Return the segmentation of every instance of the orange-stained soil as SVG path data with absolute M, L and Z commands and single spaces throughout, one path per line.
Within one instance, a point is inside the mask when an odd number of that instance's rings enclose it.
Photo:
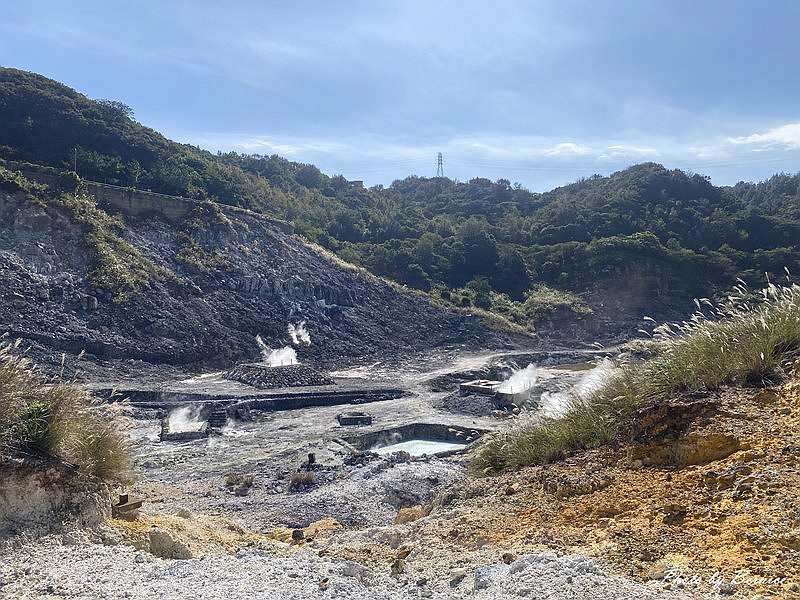
M 769 390 L 727 390 L 720 394 L 720 410 L 693 425 L 685 437 L 668 444 L 601 449 L 559 463 L 490 479 L 485 493 L 456 505 L 463 518 L 454 530 L 443 530 L 440 536 L 469 547 L 480 537 L 502 550 L 523 551 L 544 547 L 596 556 L 626 574 L 640 579 L 668 577 L 697 578 L 707 582 L 736 580 L 736 597 L 800 597 L 800 377 L 794 377 L 788 384 Z M 659 466 L 646 466 L 649 454 Z M 691 451 L 685 451 L 686 439 L 691 439 Z M 679 464 L 688 458 L 693 464 Z M 671 457 L 674 464 L 664 464 Z

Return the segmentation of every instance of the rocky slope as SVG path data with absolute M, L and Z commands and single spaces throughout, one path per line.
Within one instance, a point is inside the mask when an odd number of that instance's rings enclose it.
M 111 515 L 111 494 L 108 486 L 93 477 L 80 473 L 70 465 L 58 460 L 0 454 L 0 539 L 14 535 L 21 530 L 30 535 L 38 535 L 48 532 L 55 523 L 93 527 L 101 523 Z
M 250 548 L 235 553 L 182 560 L 164 560 L 126 546 L 106 547 L 85 540 L 64 545 L 55 540 L 36 547 L 19 547 L 0 567 L 0 598 L 35 599 L 153 598 L 176 599 L 190 597 L 201 599 L 294 599 L 401 600 L 409 598 L 471 598 L 487 600 L 521 598 L 536 600 L 570 600 L 576 598 L 659 600 L 687 600 L 701 597 L 668 592 L 607 573 L 593 561 L 579 556 L 558 557 L 550 553 L 521 556 L 509 565 L 499 560 L 481 567 L 437 572 L 435 564 L 412 575 L 392 575 L 387 564 L 380 568 L 366 568 L 353 561 L 328 558 L 320 551 L 299 551 L 268 545 L 260 549 Z
M 299 356 L 319 361 L 363 357 L 449 344 L 504 345 L 507 338 L 488 331 L 479 318 L 433 308 L 425 297 L 404 293 L 379 279 L 331 258 L 254 213 L 240 210 L 232 220 L 209 205 L 177 224 L 160 217 L 124 217 L 111 235 L 90 220 L 110 218 L 100 210 L 0 191 L 0 331 L 23 340 L 38 363 L 51 371 L 60 369 L 61 353 L 86 355 L 78 362 L 71 357 L 65 362 L 79 373 L 106 372 L 119 376 L 145 373 L 152 364 L 176 367 L 223 366 L 260 356 L 254 337 L 259 334 L 269 346 L 280 347 L 290 342 L 287 324 L 305 321 L 312 345 L 298 347 Z
M 574 552 L 599 558 L 635 579 L 659 581 L 668 589 L 709 590 L 742 598 L 800 598 L 800 375 L 796 374 L 787 384 L 771 389 L 730 389 L 714 396 L 665 403 L 642 415 L 641 424 L 658 424 L 658 429 L 645 427 L 637 434 L 638 443 L 592 451 L 553 465 L 530 468 L 522 472 L 474 482 L 444 501 L 454 506 L 450 526 L 430 530 L 428 545 L 451 543 L 474 544 L 480 537 L 499 551 L 522 552 L 544 547 L 560 552 Z
M 464 480 L 446 487 L 427 505 L 399 509 L 393 524 L 353 529 L 328 518 L 303 528 L 250 531 L 231 520 L 173 507 L 129 521 L 110 520 L 99 528 L 64 532 L 35 540 L 16 539 L 0 547 L 0 596 L 19 598 L 160 597 L 178 597 L 190 587 L 198 597 L 276 597 L 409 598 L 593 598 L 692 599 L 720 597 L 778 599 L 800 595 L 798 432 L 800 428 L 800 373 L 795 372 L 786 383 L 770 388 L 729 388 L 719 393 L 667 401 L 640 412 L 632 443 L 583 453 L 561 462 L 496 477 Z M 95 581 L 90 594 L 82 582 Z

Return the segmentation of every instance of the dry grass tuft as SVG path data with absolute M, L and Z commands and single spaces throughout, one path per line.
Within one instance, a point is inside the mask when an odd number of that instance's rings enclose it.
M 0 345 L 0 451 L 10 451 L 58 458 L 67 462 L 77 463 L 84 472 L 106 480 L 123 482 L 130 478 L 130 453 L 124 436 L 118 432 L 113 421 L 93 406 L 86 390 L 59 380 L 47 381 L 33 371 L 28 360 L 14 352 L 19 343 Z
M 251 474 L 247 474 L 227 473 L 224 478 L 225 485 L 228 490 L 237 495 L 242 496 L 249 494 L 250 491 L 254 484 L 254 476 Z
M 641 363 L 626 365 L 608 378 L 600 387 L 586 398 L 577 398 L 562 417 L 544 419 L 541 423 L 489 437 L 479 448 L 472 462 L 473 471 L 480 475 L 554 461 L 579 450 L 596 447 L 619 436 L 620 425 L 630 419 L 634 411 L 647 403 L 682 394 L 714 391 L 727 384 L 763 384 L 773 382 L 783 377 L 785 370 L 800 354 L 800 285 L 778 286 L 771 284 L 762 291 L 759 299 L 742 285 L 737 286 L 725 302 L 716 305 L 707 299 L 696 300 L 698 311 L 683 323 L 656 327 L 653 335 L 660 348 L 655 356 Z

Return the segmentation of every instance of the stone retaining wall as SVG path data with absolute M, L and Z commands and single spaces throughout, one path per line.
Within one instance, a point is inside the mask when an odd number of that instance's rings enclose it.
M 95 197 L 100 207 L 134 217 L 158 216 L 172 222 L 180 222 L 186 219 L 199 204 L 197 200 L 131 188 L 84 180 L 82 183 L 87 193 Z M 55 168 L 5 161 L 6 166 L 10 169 L 22 172 L 25 177 L 33 181 L 53 186 L 61 182 L 60 172 Z M 293 234 L 295 229 L 290 223 L 258 214 L 259 216 L 286 233 Z M 254 214 L 244 209 L 219 203 L 222 212 L 233 219 L 243 214 Z
M 302 386 L 325 386 L 335 384 L 334 380 L 328 375 L 308 365 L 298 364 L 272 367 L 262 363 L 239 364 L 224 375 L 226 379 L 240 382 L 261 389 L 269 389 Z

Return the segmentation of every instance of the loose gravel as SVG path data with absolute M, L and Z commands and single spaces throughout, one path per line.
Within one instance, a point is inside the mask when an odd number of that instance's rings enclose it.
M 86 600 L 126 598 L 136 600 L 192 598 L 196 600 L 308 599 L 389 600 L 419 597 L 446 598 L 561 600 L 589 599 L 688 600 L 689 596 L 659 588 L 657 583 L 640 584 L 605 572 L 591 559 L 576 555 L 559 557 L 551 553 L 523 555 L 509 565 L 496 564 L 447 572 L 437 571 L 435 564 L 415 565 L 416 573 L 393 576 L 389 569 L 368 569 L 354 562 L 318 556 L 313 551 L 280 549 L 246 549 L 233 554 L 208 556 L 186 560 L 164 560 L 126 546 L 64 545 L 57 535 L 0 552 L 0 598 L 53 600 L 57 599 Z

